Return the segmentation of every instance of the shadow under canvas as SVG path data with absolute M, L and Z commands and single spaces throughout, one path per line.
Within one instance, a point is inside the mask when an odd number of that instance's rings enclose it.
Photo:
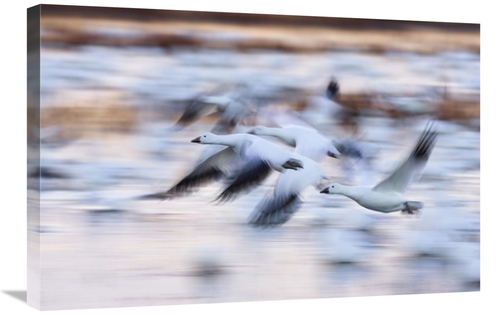
M 2 292 L 15 298 L 25 303 L 27 303 L 27 292 L 26 290 L 22 291 L 17 291 L 11 290 L 13 291 L 9 291 L 5 290 L 7 291 L 2 291 Z

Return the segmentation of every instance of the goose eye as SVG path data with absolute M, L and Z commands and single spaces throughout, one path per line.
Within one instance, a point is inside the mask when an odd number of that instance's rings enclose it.
M 206 135 L 203 136 L 206 137 Z

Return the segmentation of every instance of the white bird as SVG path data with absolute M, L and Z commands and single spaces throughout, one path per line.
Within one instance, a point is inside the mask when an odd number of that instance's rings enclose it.
M 302 125 L 290 125 L 276 128 L 272 127 L 256 126 L 249 133 L 265 136 L 264 135 L 276 137 L 280 139 L 289 146 L 295 147 L 295 153 L 304 157 L 300 159 L 304 162 L 303 169 L 293 172 L 288 172 L 280 176 L 273 192 L 273 196 L 264 198 L 257 206 L 251 216 L 250 223 L 256 225 L 279 225 L 287 222 L 300 207 L 301 203 L 300 197 L 300 193 L 310 185 L 320 189 L 322 184 L 331 182 L 329 178 L 321 167 L 316 161 L 320 161 L 326 156 L 337 158 L 343 155 L 335 148 L 334 141 L 324 136 L 317 130 L 301 121 L 296 116 L 291 113 L 286 113 L 288 121 L 290 118 Z M 349 151 L 343 151 L 352 155 L 356 150 L 352 149 Z M 360 158 L 362 153 L 358 153 L 355 158 Z
M 344 168 L 348 169 L 356 163 L 364 158 L 365 154 L 363 149 L 355 139 L 351 138 L 329 138 L 321 133 L 294 112 L 288 111 L 268 111 L 266 115 L 272 123 L 279 125 L 279 127 L 268 127 L 260 125 L 251 129 L 250 133 L 263 136 L 272 136 L 279 139 L 288 145 L 296 148 L 295 152 L 313 159 L 318 162 L 326 156 L 337 158 L 341 156 L 345 162 Z M 351 163 L 347 167 L 347 159 L 351 159 Z
M 231 132 L 240 121 L 254 114 L 255 110 L 243 101 L 241 97 L 218 96 L 201 96 L 187 107 L 182 115 L 171 129 L 176 131 L 190 125 L 204 116 L 207 116 L 214 113 L 217 113 L 221 116 L 213 128 L 212 132 L 216 134 L 225 134 Z
M 250 132 L 251 134 L 268 136 L 272 136 L 278 138 L 288 145 L 294 147 L 296 153 L 310 158 L 316 161 L 320 161 L 323 157 L 328 156 L 338 158 L 342 155 L 334 145 L 333 141 L 327 138 L 316 130 L 311 128 L 295 125 L 291 125 L 284 127 L 275 127 L 255 126 Z
M 303 168 L 292 172 L 286 172 L 281 174 L 274 188 L 272 197 L 265 197 L 255 208 L 250 217 L 250 224 L 258 226 L 270 226 L 283 224 L 289 220 L 301 206 L 300 193 L 310 185 L 314 186 L 319 190 L 324 185 L 324 181 L 330 182 L 330 180 L 318 163 L 307 157 L 294 154 L 294 157 L 298 159 L 302 162 Z
M 287 169 L 296 170 L 303 167 L 301 160 L 294 158 L 293 153 L 276 144 L 253 135 L 245 134 L 218 135 L 211 133 L 204 133 L 190 142 L 196 143 L 227 146 L 227 148 L 215 153 L 196 165 L 194 169 L 176 185 L 166 192 L 160 193 L 163 198 L 170 198 L 191 193 L 202 185 L 225 178 L 230 179 L 230 183 L 222 193 L 215 199 L 222 202 L 232 200 L 243 192 L 247 192 L 263 182 L 271 173 L 273 169 L 279 172 L 283 172 Z
M 316 161 L 320 161 L 326 156 L 337 158 L 341 156 L 341 154 L 334 145 L 333 141 L 325 137 L 315 129 L 304 123 L 300 125 L 290 125 L 283 127 L 275 127 L 256 126 L 249 132 L 256 135 L 266 135 L 276 137 L 280 139 L 289 146 L 295 147 L 294 153 L 302 157 L 298 159 L 304 162 L 303 169 L 292 172 L 288 172 L 281 174 L 274 189 L 273 196 L 264 198 L 257 206 L 250 217 L 250 223 L 254 225 L 281 225 L 288 221 L 299 209 L 301 205 L 300 193 L 309 186 L 313 186 L 320 190 L 325 181 L 329 184 L 330 180 L 321 167 Z M 286 113 L 288 119 L 301 122 L 298 118 L 290 113 Z
M 387 178 L 374 187 L 352 186 L 347 186 L 336 183 L 334 183 L 321 190 L 321 193 L 330 194 L 340 194 L 350 198 L 365 208 L 384 213 L 399 211 L 410 214 L 416 212 L 424 206 L 422 202 L 409 200 L 403 196 L 410 184 L 418 178 L 426 165 L 435 143 L 438 131 L 432 130 L 432 123 L 423 133 L 414 149 L 408 158 Z

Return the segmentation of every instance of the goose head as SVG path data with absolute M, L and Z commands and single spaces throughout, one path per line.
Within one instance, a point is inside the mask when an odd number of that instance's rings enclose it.
M 331 184 L 320 191 L 320 193 L 325 194 L 338 194 L 342 193 L 341 188 L 343 186 L 337 183 L 333 183 Z
M 195 138 L 191 140 L 192 143 L 211 144 L 216 143 L 216 137 L 218 137 L 214 134 L 209 132 L 205 133 L 204 133 L 198 137 Z

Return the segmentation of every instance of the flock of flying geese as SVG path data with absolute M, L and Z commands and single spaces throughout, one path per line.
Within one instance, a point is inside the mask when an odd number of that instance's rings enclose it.
M 228 134 L 249 112 L 242 103 L 230 98 L 205 96 L 188 107 L 174 128 L 179 130 L 214 109 L 223 112 L 221 118 L 210 132 L 205 132 L 190 142 L 214 146 L 214 150 L 200 159 L 192 171 L 167 191 L 155 194 L 159 198 L 168 199 L 189 195 L 203 186 L 222 179 L 226 185 L 216 198 L 219 203 L 231 202 L 243 194 L 248 193 L 260 185 L 275 171 L 280 173 L 272 195 L 265 197 L 259 202 L 249 218 L 249 223 L 258 226 L 274 226 L 284 224 L 297 212 L 301 205 L 300 193 L 310 185 L 316 188 L 321 194 L 338 194 L 346 196 L 365 208 L 384 213 L 400 211 L 407 214 L 414 214 L 424 207 L 422 202 L 407 199 L 404 195 L 410 184 L 418 179 L 429 158 L 436 141 L 437 133 L 433 122 L 428 123 L 410 154 L 392 174 L 373 187 L 344 185 L 332 182 L 319 163 L 326 157 L 338 159 L 348 158 L 361 159 L 363 154 L 354 141 L 335 141 L 322 134 L 312 126 L 295 124 L 276 127 L 255 126 L 246 131 Z M 278 139 L 285 144 L 296 149 L 291 151 L 276 143 L 261 137 L 270 136 Z M 326 95 L 335 94 L 338 88 L 331 90 L 331 82 Z

